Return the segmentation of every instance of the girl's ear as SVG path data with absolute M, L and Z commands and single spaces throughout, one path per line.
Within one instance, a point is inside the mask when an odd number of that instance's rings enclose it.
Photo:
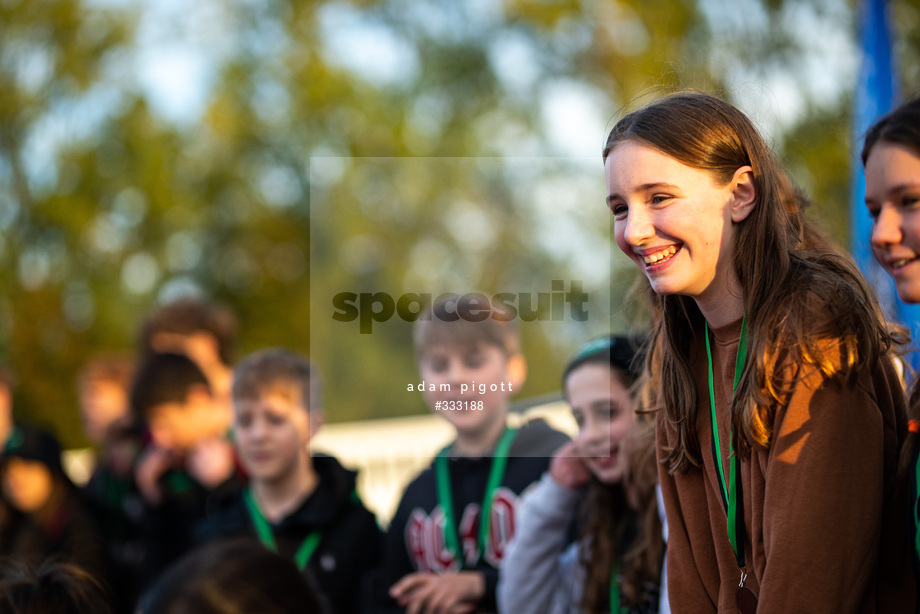
M 733 222 L 737 223 L 746 219 L 753 209 L 756 203 L 756 189 L 753 182 L 752 170 L 752 166 L 742 166 L 736 170 L 734 175 L 730 182 L 732 191 L 731 218 Z

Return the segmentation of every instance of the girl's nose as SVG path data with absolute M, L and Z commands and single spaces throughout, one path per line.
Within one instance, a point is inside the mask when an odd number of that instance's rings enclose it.
M 883 206 L 880 210 L 873 225 L 870 239 L 873 247 L 884 247 L 898 244 L 902 241 L 901 222 L 901 216 L 899 212 L 892 207 Z
M 632 246 L 639 246 L 643 244 L 654 235 L 654 227 L 651 222 L 650 216 L 644 211 L 642 207 L 631 207 L 624 222 L 625 226 L 623 236 L 626 242 Z

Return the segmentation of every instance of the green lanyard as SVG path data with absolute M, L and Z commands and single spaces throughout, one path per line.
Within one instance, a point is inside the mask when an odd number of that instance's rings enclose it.
M 259 539 L 264 546 L 274 552 L 278 552 L 277 544 L 270 524 L 259 508 L 249 488 L 243 491 L 245 503 L 256 529 Z M 300 570 L 304 569 L 318 546 L 322 536 L 318 530 L 310 532 L 296 552 L 294 558 L 295 563 Z
M 480 512 L 479 541 L 479 557 L 486 551 L 490 534 L 491 512 L 492 499 L 504 476 L 508 458 L 508 453 L 517 433 L 517 428 L 506 428 L 496 447 Z M 455 514 L 448 463 L 450 445 L 441 450 L 435 460 L 435 464 L 438 499 L 445 518 L 445 540 L 448 550 L 464 565 L 464 559 L 461 547 Z
M 628 608 L 621 606 L 620 602 L 619 575 L 618 567 L 615 564 L 611 572 L 610 587 L 610 614 L 626 614 L 629 612 Z
M 730 463 L 728 484 L 727 486 L 721 459 L 714 391 L 713 368 L 709 337 L 708 321 L 706 327 L 706 346 L 708 362 L 708 379 L 712 426 L 712 452 L 720 480 L 720 490 L 727 515 L 727 533 L 739 568 L 745 568 L 744 549 L 744 536 L 742 490 L 740 480 L 740 460 L 734 452 L 732 431 L 730 429 L 729 447 Z M 732 397 L 741 377 L 747 353 L 746 316 L 742 321 L 742 329 L 736 357 Z

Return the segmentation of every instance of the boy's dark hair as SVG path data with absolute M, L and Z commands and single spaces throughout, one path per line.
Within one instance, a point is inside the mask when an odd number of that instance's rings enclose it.
M 36 567 L 17 559 L 7 559 L 0 562 L 0 614 L 110 614 L 109 597 L 100 582 L 89 573 L 76 565 L 62 561 L 48 559 Z
M 416 358 L 420 359 L 431 349 L 438 346 L 473 350 L 482 344 L 498 347 L 508 358 L 520 353 L 519 329 L 515 319 L 503 317 L 495 313 L 481 321 L 470 321 L 456 316 L 456 300 L 445 299 L 434 303 L 426 315 L 431 317 L 421 318 L 416 322 L 413 333 Z
M 328 610 L 317 588 L 301 575 L 292 561 L 268 550 L 251 538 L 238 538 L 213 542 L 189 554 L 168 570 L 141 600 L 137 610 L 143 614 L 247 614 L 254 611 L 263 614 L 325 614 Z
M 172 333 L 186 336 L 190 336 L 198 332 L 210 333 L 217 341 L 219 357 L 224 364 L 229 366 L 233 362 L 238 325 L 236 317 L 229 309 L 221 305 L 194 298 L 182 298 L 161 306 L 148 316 L 141 327 L 139 343 L 142 354 L 156 353 L 152 339 L 159 333 Z
M 130 406 L 138 417 L 147 418 L 150 411 L 159 406 L 170 403 L 185 403 L 191 389 L 196 386 L 202 386 L 209 391 L 211 390 L 207 379 L 199 367 L 184 354 L 149 354 L 143 361 L 137 372 L 130 394 Z
M 309 359 L 285 348 L 269 348 L 249 355 L 235 367 L 232 389 L 232 397 L 234 401 L 255 399 L 268 390 L 281 386 L 296 387 L 301 398 L 296 401 L 302 402 L 304 407 L 311 410 L 322 409 L 321 382 L 319 371 Z

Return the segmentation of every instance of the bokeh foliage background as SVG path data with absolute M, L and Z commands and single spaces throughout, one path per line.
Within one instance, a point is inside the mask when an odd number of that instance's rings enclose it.
M 0 340 L 3 357 L 17 373 L 16 413 L 24 419 L 52 424 L 67 446 L 81 445 L 73 378 L 85 359 L 102 350 L 132 348 L 138 320 L 158 302 L 190 291 L 229 304 L 242 319 L 241 351 L 282 343 L 305 352 L 310 348 L 310 157 L 392 157 L 597 156 L 605 133 L 621 108 L 655 88 L 694 87 L 725 95 L 751 113 L 816 203 L 814 215 L 841 243 L 848 240 L 849 105 L 856 72 L 856 4 L 851 0 L 477 0 L 469 3 L 428 0 L 201 0 L 195 3 L 167 0 L 0 0 Z M 367 395 L 375 397 L 374 416 L 399 408 L 405 397 L 380 389 L 372 374 L 389 350 L 329 366 L 331 420 L 368 417 Z M 920 86 L 920 1 L 891 0 L 902 82 L 907 91 Z M 532 368 L 527 396 L 552 390 L 568 347 L 537 337 L 525 340 Z M 459 250 L 458 236 L 405 222 L 397 229 L 406 254 L 427 241 L 448 253 Z M 512 246 L 535 263 L 556 268 L 560 256 L 538 240 Z M 367 287 L 387 283 L 391 268 L 368 272 Z M 517 199 L 505 219 L 524 219 L 527 204 Z M 345 232 L 358 222 L 343 218 L 331 223 Z M 496 191 L 514 192 L 514 185 L 494 185 Z M 594 173 L 602 190 L 600 158 Z

